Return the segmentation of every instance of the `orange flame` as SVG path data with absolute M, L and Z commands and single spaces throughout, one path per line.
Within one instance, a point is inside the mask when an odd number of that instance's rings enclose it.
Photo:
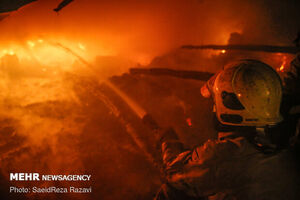
M 284 56 L 282 58 L 282 63 L 280 67 L 276 69 L 278 70 L 276 71 L 284 72 L 286 65 L 287 61 L 287 57 L 285 56 Z
M 43 66 L 58 67 L 62 66 L 65 69 L 71 69 L 74 63 L 78 59 L 63 49 L 55 45 L 56 43 L 60 43 L 71 49 L 77 54 L 83 57 L 88 60 L 92 60 L 98 55 L 112 55 L 112 51 L 101 51 L 98 49 L 91 49 L 87 44 L 80 42 L 59 39 L 52 43 L 52 39 L 42 38 L 31 38 L 22 42 L 12 42 L 9 44 L 4 44 L 0 45 L 0 61 L 4 56 L 9 55 L 15 55 L 21 63 L 27 62 L 38 63 Z

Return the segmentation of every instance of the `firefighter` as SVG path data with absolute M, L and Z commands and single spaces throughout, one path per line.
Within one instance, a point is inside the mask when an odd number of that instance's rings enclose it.
M 221 128 L 217 140 L 209 140 L 202 145 L 191 150 L 185 150 L 173 128 L 159 133 L 166 180 L 154 199 L 158 200 L 190 199 L 263 200 L 300 199 L 299 194 L 300 188 L 298 171 L 294 156 L 288 149 L 280 149 L 271 140 L 266 130 L 281 122 L 283 118 L 280 113 L 280 107 L 283 93 L 281 80 L 276 71 L 266 64 L 255 60 L 243 60 L 229 64 L 220 72 L 215 75 L 201 88 L 202 96 L 214 98 L 214 110 Z M 300 75 L 298 70 L 298 75 L 293 76 L 289 75 L 288 80 L 295 79 Z M 291 66 L 300 70 L 300 65 Z

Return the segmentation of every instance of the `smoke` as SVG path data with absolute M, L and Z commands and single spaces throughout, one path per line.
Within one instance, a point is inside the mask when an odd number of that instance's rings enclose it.
M 40 0 L 23 8 L 0 21 L 0 133 L 1 153 L 0 162 L 2 173 L 6 180 L 10 171 L 23 172 L 40 171 L 44 173 L 74 174 L 91 172 L 97 180 L 93 183 L 99 192 L 91 195 L 102 195 L 109 199 L 118 199 L 121 194 L 132 195 L 127 199 L 151 199 L 159 184 L 158 171 L 145 160 L 133 142 L 128 137 L 124 127 L 99 100 L 96 93 L 99 86 L 98 81 L 114 75 L 126 72 L 128 68 L 138 65 L 147 65 L 155 67 L 166 67 L 215 71 L 228 61 L 234 58 L 254 55 L 230 55 L 217 52 L 191 52 L 176 50 L 183 44 L 223 44 L 232 43 L 255 44 L 271 44 L 276 45 L 289 44 L 299 23 L 295 17 L 299 16 L 296 8 L 299 3 L 293 1 L 289 4 L 284 2 L 274 4 L 270 1 L 206 0 L 126 0 L 120 1 L 92 0 L 88 1 L 78 0 L 67 6 L 58 14 L 51 10 L 59 4 L 59 0 Z M 172 114 L 181 120 L 183 112 L 188 118 L 192 109 L 190 105 L 180 101 L 188 95 L 182 91 L 182 99 L 172 94 L 164 94 L 164 101 L 159 97 L 149 103 L 154 111 L 156 104 L 163 108 L 169 103 L 178 108 Z M 162 91 L 158 96 L 174 87 L 174 79 L 173 82 L 158 81 L 156 91 Z M 276 66 L 282 62 L 281 58 L 270 57 L 260 54 L 259 57 Z M 142 91 L 146 84 L 139 89 L 144 93 L 144 104 L 154 98 L 154 94 L 149 95 L 147 90 Z M 155 112 L 164 121 L 170 121 L 166 115 L 175 109 L 168 107 L 165 115 L 156 110 Z M 198 106 L 197 123 L 209 113 Z M 192 87 L 196 84 L 191 81 L 190 86 L 193 95 L 198 87 Z M 110 190 L 121 192 L 115 196 L 111 196 Z M 145 188 L 141 183 L 146 180 L 151 180 Z M 130 84 L 134 85 L 136 80 L 127 77 Z M 161 90 L 161 84 L 167 84 L 165 90 Z M 110 184 L 102 186 L 105 181 Z M 207 131 L 212 130 L 206 126 Z
M 68 5 L 58 14 L 52 10 L 59 4 L 59 0 L 40 0 L 16 11 L 0 23 L 1 33 L 0 39 L 2 50 L 10 51 L 5 47 L 14 45 L 25 46 L 33 41 L 42 39 L 51 43 L 59 43 L 72 50 L 82 48 L 74 52 L 91 63 L 101 56 L 117 57 L 115 59 L 125 59 L 127 63 L 147 65 L 156 57 L 167 53 L 185 44 L 225 44 L 229 43 L 256 44 L 289 45 L 296 35 L 296 31 L 300 26 L 298 21 L 299 15 L 296 8 L 300 5 L 295 1 L 291 1 L 273 3 L 267 0 L 261 1 L 244 1 L 230 0 L 225 2 L 220 0 L 207 1 L 191 0 L 184 1 L 178 0 L 152 0 L 100 1 L 92 0 L 88 2 L 80 0 Z M 39 61 L 44 59 L 63 60 L 58 55 L 48 58 L 49 51 L 44 51 L 48 54 L 37 56 L 33 53 L 29 54 Z M 73 58 L 63 63 L 69 65 L 77 59 Z M 204 59 L 212 54 L 204 52 Z M 68 57 L 63 53 L 59 53 L 64 57 Z M 60 50 L 54 48 L 51 52 Z M 117 71 L 112 68 L 112 72 Z
M 41 37 L 50 38 L 55 41 L 63 39 L 84 43 L 89 50 L 89 54 L 96 56 L 104 53 L 112 55 L 122 55 L 131 60 L 144 64 L 149 63 L 153 57 L 167 52 L 184 44 L 205 44 L 209 43 L 226 44 L 232 32 L 237 32 L 242 34 L 246 43 L 266 43 L 281 44 L 288 39 L 280 37 L 282 30 L 291 29 L 285 26 L 296 26 L 285 15 L 284 19 L 289 20 L 288 24 L 282 18 L 280 25 L 276 20 L 276 26 L 271 26 L 278 17 L 274 18 L 272 7 L 276 7 L 277 12 L 279 6 L 260 2 L 231 0 L 226 2 L 218 0 L 208 1 L 189 0 L 185 1 L 177 0 L 167 0 L 161 1 L 157 0 L 147 1 L 130 0 L 124 1 L 100 1 L 92 0 L 88 2 L 79 0 L 67 6 L 58 15 L 52 10 L 60 1 L 41 0 L 13 13 L 0 24 L 2 32 L 0 40 L 6 44 L 9 40 L 16 41 L 28 40 L 33 37 Z M 284 7 L 288 9 L 294 5 Z

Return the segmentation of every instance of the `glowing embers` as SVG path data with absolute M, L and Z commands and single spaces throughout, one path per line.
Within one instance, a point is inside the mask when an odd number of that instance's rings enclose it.
M 186 121 L 187 125 L 191 127 L 192 126 L 192 122 L 191 118 L 187 118 Z
M 276 71 L 283 72 L 284 72 L 286 67 L 287 61 L 287 57 L 283 55 L 282 58 L 282 62 L 280 67 L 276 69 L 278 70 Z
M 78 47 L 82 50 L 85 51 L 86 49 L 85 45 L 81 44 L 83 43 L 78 43 Z
M 32 48 L 35 47 L 35 43 L 31 41 L 27 41 L 27 45 Z
M 2 55 L 15 55 L 15 52 L 13 50 L 9 50 L 5 49 L 3 50 L 2 51 Z M 2 56 L 1 55 L 1 57 L 2 57 Z
M 0 48 L 0 62 L 1 64 L 1 59 L 6 56 L 8 55 L 11 56 L 17 56 L 20 60 L 20 58 L 23 59 L 27 59 L 27 61 L 30 57 L 30 55 L 26 53 L 26 50 L 20 46 L 16 45 L 8 45 L 10 46 L 6 46 L 1 48 L 1 45 Z
M 64 69 L 71 69 L 73 64 L 78 58 L 70 53 L 66 49 L 61 47 L 63 45 L 70 49 L 77 54 L 83 57 L 91 57 L 87 56 L 92 52 L 87 52 L 87 46 L 80 42 L 72 42 L 64 40 L 54 41 L 43 38 L 38 38 L 32 39 L 33 38 L 20 42 L 11 42 L 0 46 L 0 60 L 7 55 L 11 55 L 11 56 L 15 55 L 21 63 L 32 63 L 33 66 L 38 64 L 42 66 L 54 67 L 58 67 Z M 56 45 L 60 43 L 61 45 Z

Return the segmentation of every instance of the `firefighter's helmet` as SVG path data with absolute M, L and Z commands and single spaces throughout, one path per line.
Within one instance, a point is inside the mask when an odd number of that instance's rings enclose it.
M 255 60 L 241 60 L 225 66 L 223 70 L 210 79 L 201 89 L 202 94 L 207 97 L 212 95 L 215 105 L 215 109 L 218 120 L 223 124 L 241 126 L 257 126 L 274 125 L 282 120 L 280 113 L 280 107 L 282 95 L 282 85 L 281 80 L 276 71 L 265 63 Z

